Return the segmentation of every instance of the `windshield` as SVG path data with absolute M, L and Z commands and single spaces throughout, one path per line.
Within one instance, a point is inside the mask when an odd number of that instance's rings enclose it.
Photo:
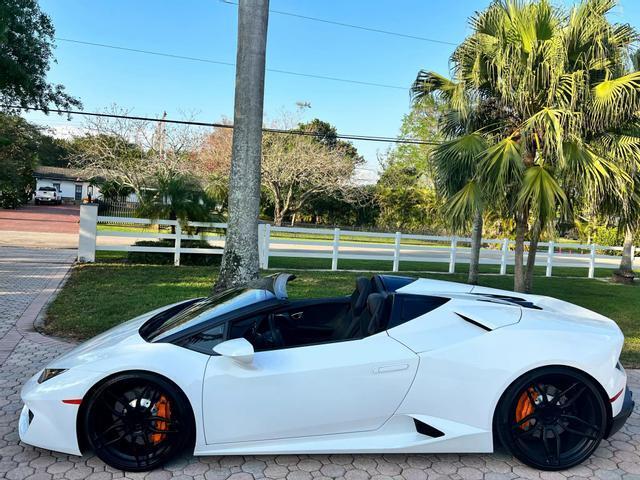
M 165 318 L 159 318 L 160 322 L 155 325 L 152 317 L 150 329 L 145 328 L 144 336 L 147 341 L 160 341 L 169 336 L 229 312 L 267 299 L 272 295 L 264 290 L 241 288 L 236 288 L 196 301 L 178 312 Z
M 40 186 L 39 191 L 54 191 L 55 193 L 56 189 L 53 187 L 41 187 Z

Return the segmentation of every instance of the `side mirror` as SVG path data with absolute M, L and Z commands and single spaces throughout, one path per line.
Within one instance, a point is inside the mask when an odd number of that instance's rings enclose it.
M 228 357 L 244 364 L 249 364 L 253 361 L 254 350 L 253 345 L 244 338 L 238 338 L 236 339 L 228 340 L 217 345 L 213 349 L 213 351 L 223 356 Z

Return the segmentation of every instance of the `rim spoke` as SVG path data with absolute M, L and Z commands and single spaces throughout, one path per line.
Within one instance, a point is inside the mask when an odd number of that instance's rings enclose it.
M 101 443 L 103 448 L 110 445 L 114 444 L 120 441 L 125 438 L 128 434 L 128 432 L 124 431 L 123 432 L 123 433 L 116 437 L 106 442 Z
M 513 429 L 519 428 L 523 426 L 526 423 L 534 419 L 537 419 L 536 413 L 532 413 L 523 418 L 512 426 Z
M 555 439 L 555 447 L 556 463 L 560 463 L 561 442 L 560 436 L 558 432 L 557 432 L 555 428 L 551 428 L 548 430 L 552 431 Z
M 542 427 L 542 441 L 544 449 L 547 462 L 549 462 L 551 455 L 550 447 L 548 443 L 547 434 L 547 429 L 546 427 Z
M 532 427 L 526 430 L 518 429 L 516 430 L 516 434 L 517 438 L 522 439 L 531 436 L 536 432 L 540 431 L 542 427 L 540 424 L 537 424 Z
M 148 427 L 148 431 L 152 433 L 165 434 L 174 434 L 179 433 L 179 430 L 168 430 L 170 429 L 162 430 L 155 427 Z
M 569 420 L 574 421 L 591 429 L 596 433 L 600 433 L 600 428 L 596 425 L 590 423 L 583 419 L 573 415 L 564 414 L 560 417 Z
M 573 405 L 580 397 L 586 390 L 586 386 L 582 385 L 574 395 L 562 404 L 559 404 L 560 408 L 565 409 Z
M 594 435 L 587 432 L 580 431 L 569 427 L 564 427 L 567 432 L 572 433 L 591 440 L 598 440 L 598 437 Z

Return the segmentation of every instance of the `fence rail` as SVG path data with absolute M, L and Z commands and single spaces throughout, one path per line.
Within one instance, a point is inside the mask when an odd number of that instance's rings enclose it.
M 400 262 L 419 262 L 448 263 L 448 273 L 455 273 L 457 263 L 468 263 L 471 239 L 466 237 L 425 235 L 382 232 L 366 232 L 354 230 L 273 226 L 269 224 L 259 224 L 259 255 L 261 268 L 269 268 L 269 258 L 280 257 L 331 259 L 331 270 L 339 270 L 339 260 L 353 259 L 390 261 L 394 273 L 400 270 Z M 223 253 L 225 238 L 224 234 L 207 231 L 194 235 L 192 230 L 203 228 L 221 230 L 227 229 L 225 223 L 189 222 L 185 225 L 175 220 L 158 220 L 113 216 L 99 216 L 97 205 L 81 205 L 78 261 L 94 262 L 96 250 L 135 252 L 174 253 L 174 265 L 180 265 L 181 254 L 188 253 L 218 255 Z M 546 276 L 552 276 L 554 266 L 572 266 L 585 268 L 588 278 L 594 278 L 596 267 L 616 269 L 621 258 L 607 253 L 614 251 L 621 251 L 623 247 L 550 242 L 538 242 L 537 265 L 544 266 Z M 499 265 L 500 274 L 506 274 L 508 265 L 513 265 L 513 251 L 514 241 L 507 239 L 482 239 L 480 263 Z M 171 228 L 172 233 L 143 231 L 123 231 L 98 229 L 99 224 L 133 225 L 140 227 L 158 225 Z M 131 245 L 137 239 L 165 239 L 174 240 L 174 245 L 160 247 Z M 181 245 L 182 240 L 206 240 L 215 248 L 186 248 Z M 326 239 L 313 238 L 322 234 Z M 301 234 L 312 238 L 297 238 Z

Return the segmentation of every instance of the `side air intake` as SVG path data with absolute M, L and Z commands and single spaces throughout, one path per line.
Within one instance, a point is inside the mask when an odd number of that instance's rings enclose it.
M 414 418 L 415 427 L 417 432 L 423 435 L 431 437 L 436 438 L 444 436 L 444 433 L 434 427 Z

